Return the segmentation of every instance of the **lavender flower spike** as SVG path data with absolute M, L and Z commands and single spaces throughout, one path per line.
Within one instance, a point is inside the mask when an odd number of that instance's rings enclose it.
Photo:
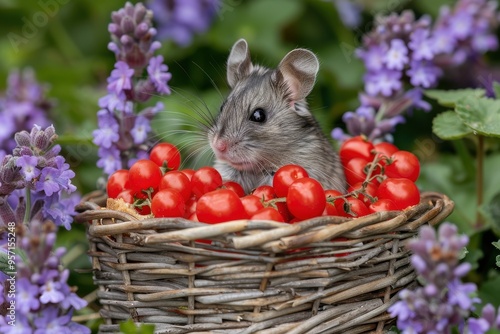
M 479 301 L 480 300 L 471 296 L 477 290 L 474 283 L 464 283 L 460 280 L 470 269 L 470 265 L 459 265 L 459 258 L 462 248 L 468 244 L 468 237 L 464 235 L 458 235 L 456 226 L 446 222 L 439 227 L 437 236 L 432 226 L 425 226 L 421 228 L 418 239 L 410 242 L 409 247 L 413 253 L 411 260 L 413 266 L 423 282 L 423 286 L 412 291 L 405 289 L 399 293 L 400 300 L 389 308 L 390 315 L 397 318 L 397 326 L 404 334 L 415 333 L 451 333 L 452 328 L 463 324 Z M 481 321 L 469 323 L 470 329 L 474 328 L 474 334 L 479 333 L 481 328 L 485 328 L 485 323 Z
M 103 169 L 104 173 L 109 175 L 121 168 L 125 168 L 145 152 L 152 146 L 151 134 L 152 130 L 150 123 L 154 115 L 155 108 L 147 107 L 141 109 L 139 105 L 150 100 L 153 96 L 170 94 L 168 83 L 171 77 L 162 55 L 154 56 L 155 51 L 161 47 L 161 43 L 154 40 L 157 31 L 152 25 L 153 12 L 145 7 L 142 3 L 132 4 L 128 1 L 124 7 L 111 14 L 112 21 L 108 28 L 112 40 L 108 46 L 110 50 L 115 53 L 117 61 L 109 77 L 107 86 L 108 94 L 100 99 L 98 105 L 102 108 L 98 113 L 98 128 L 93 132 L 94 138 L 93 142 L 99 146 L 97 166 Z

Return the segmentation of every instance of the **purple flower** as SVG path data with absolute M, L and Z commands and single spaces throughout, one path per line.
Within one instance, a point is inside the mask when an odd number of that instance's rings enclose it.
M 29 182 L 40 175 L 40 171 L 37 167 L 38 162 L 38 158 L 35 156 L 23 156 L 16 160 L 16 165 L 21 168 L 21 172 L 24 176 L 25 180 Z
M 388 47 L 384 42 L 382 44 L 369 47 L 367 50 L 363 49 L 357 49 L 356 52 L 357 57 L 363 60 L 366 68 L 369 71 L 378 71 L 382 69 L 384 64 L 384 59 L 387 53 Z
M 167 82 L 171 79 L 171 75 L 168 71 L 168 66 L 163 63 L 163 56 L 159 55 L 151 58 L 147 70 L 148 74 L 151 81 L 154 85 L 159 93 L 166 94 L 170 94 L 170 90 L 167 84 Z
M 333 3 L 335 6 L 343 23 L 346 27 L 353 28 L 358 27 L 362 19 L 361 14 L 362 8 L 360 4 L 352 2 L 348 0 L 334 0 Z
M 28 278 L 24 277 L 19 279 L 17 283 L 16 300 L 19 311 L 26 314 L 37 311 L 40 305 L 38 290 L 39 290 L 38 286 L 31 284 Z
M 388 51 L 384 60 L 386 67 L 391 70 L 402 70 L 408 62 L 408 50 L 404 42 L 400 39 L 392 39 L 390 45 L 390 47 Z
M 438 77 L 442 74 L 442 70 L 438 67 L 429 62 L 421 61 L 413 61 L 411 64 L 410 69 L 406 72 L 410 78 L 411 84 L 418 87 L 431 88 L 437 81 Z
M 443 27 L 442 28 L 438 28 L 433 31 L 431 41 L 431 46 L 435 53 L 436 54 L 448 54 L 452 53 L 456 46 L 457 41 L 447 28 Z
M 378 94 L 382 94 L 384 96 L 391 96 L 394 92 L 399 90 L 402 86 L 401 80 L 401 72 L 388 70 L 384 70 L 376 73 L 370 73 L 370 72 L 365 75 L 365 89 L 368 94 L 374 96 Z
M 449 333 L 453 327 L 461 325 L 480 300 L 471 296 L 477 290 L 474 283 L 463 283 L 460 278 L 468 272 L 471 266 L 459 264 L 459 258 L 462 248 L 466 246 L 468 241 L 468 237 L 458 235 L 456 226 L 446 222 L 440 225 L 437 236 L 432 226 L 425 226 L 421 228 L 418 239 L 410 242 L 409 247 L 413 254 L 411 260 L 416 271 L 420 276 L 424 286 L 411 291 L 406 289 L 399 293 L 400 300 L 389 308 L 390 316 L 397 317 L 397 326 L 404 333 Z M 483 324 L 471 322 L 475 331 Z
M 100 99 L 98 104 L 103 109 L 98 112 L 98 128 L 93 132 L 94 138 L 93 142 L 99 146 L 97 166 L 103 169 L 105 174 L 110 174 L 119 169 L 124 168 L 137 158 L 141 151 L 148 150 L 151 143 L 146 142 L 151 130 L 150 122 L 154 115 L 158 111 L 158 107 L 141 107 L 140 104 L 146 102 L 154 95 L 170 94 L 168 82 L 171 78 L 167 65 L 163 63 L 164 59 L 162 55 L 154 56 L 154 52 L 161 47 L 161 43 L 154 41 L 156 30 L 152 25 L 153 12 L 140 3 L 133 5 L 127 1 L 124 7 L 111 14 L 112 21 L 108 27 L 112 41 L 108 46 L 116 55 L 117 62 L 108 80 L 108 94 Z M 182 14 L 186 17 L 193 8 L 185 7 L 186 12 Z M 199 5 L 198 0 L 193 6 Z M 195 25 L 200 22 L 190 22 Z
M 220 0 L 174 0 L 168 3 L 161 0 L 151 0 L 149 6 L 155 14 L 155 18 L 158 24 L 158 30 L 159 38 L 164 39 L 170 39 L 182 46 L 186 46 L 191 43 L 194 34 L 202 32 L 208 29 L 220 5 Z
M 49 111 L 53 108 L 53 103 L 46 98 L 47 87 L 38 83 L 33 70 L 29 68 L 22 70 L 12 70 L 9 74 L 7 82 L 7 88 L 4 97 L 0 98 L 0 151 L 11 152 L 16 146 L 14 139 L 14 134 L 20 131 L 31 129 L 35 123 L 45 127 L 50 123 L 47 118 Z
M 6 319 L 3 318 L 5 317 L 0 317 L 0 321 L 4 323 L 0 323 L 0 332 L 6 334 L 32 334 L 33 330 L 30 323 L 29 324 L 28 316 L 24 314 L 20 313 L 22 314 L 16 315 L 16 317 L 15 326 L 9 325 L 11 324 L 6 323 Z
M 483 334 L 490 329 L 490 327 L 488 323 L 485 319 L 479 318 L 480 319 L 473 318 L 469 318 L 468 323 L 468 333 L 473 334 Z
M 58 290 L 61 288 L 61 284 L 58 282 L 48 281 L 41 287 L 40 288 L 40 294 L 41 292 L 40 300 L 43 304 L 52 303 L 58 303 L 64 300 L 64 294 L 60 291 Z
M 96 145 L 101 146 L 105 148 L 111 148 L 112 144 L 118 141 L 120 137 L 118 132 L 119 130 L 119 125 L 115 117 L 106 110 L 101 110 L 98 114 L 98 124 L 99 128 L 93 131 L 93 141 Z
M 466 11 L 459 11 L 449 19 L 448 24 L 449 22 L 449 31 L 452 35 L 454 37 L 458 40 L 462 40 L 466 38 L 473 33 L 473 18 L 471 14 Z
M 132 87 L 132 83 L 131 79 L 134 74 L 134 70 L 130 68 L 126 62 L 122 61 L 117 61 L 115 65 L 115 69 L 111 73 L 110 77 L 108 79 L 108 87 L 107 87 L 110 92 L 114 92 L 115 94 L 119 94 L 126 90 L 130 90 Z
M 71 224 L 73 221 L 73 216 L 76 215 L 75 206 L 79 203 L 81 199 L 78 194 L 73 194 L 65 198 L 61 198 L 60 194 L 54 194 L 48 197 L 44 202 L 43 210 L 44 216 L 50 219 L 58 226 L 64 226 L 67 230 L 71 230 Z
M 67 326 L 71 319 L 71 313 L 63 315 L 59 315 L 59 309 L 52 306 L 50 306 L 45 309 L 43 314 L 35 319 L 34 323 L 37 329 L 35 330 L 34 334 L 72 334 Z
M 135 122 L 134 126 L 131 131 L 131 134 L 134 140 L 135 145 L 136 144 L 140 144 L 145 142 L 147 138 L 148 134 L 151 130 L 150 122 L 146 117 L 142 116 L 138 116 L 135 120 Z
M 124 112 L 128 114 L 132 112 L 131 102 L 126 101 L 126 97 L 123 92 L 119 94 L 111 93 L 99 99 L 98 103 L 99 107 L 107 109 L 109 111 L 120 111 Z M 101 111 L 97 112 L 100 113 Z
M 60 191 L 60 186 L 57 180 L 60 174 L 59 170 L 55 168 L 51 167 L 45 167 L 41 173 L 40 178 L 36 185 L 36 191 L 44 191 L 46 196 L 50 196 L 54 193 Z
M 100 158 L 97 162 L 97 166 L 103 169 L 104 173 L 109 175 L 122 168 L 122 164 L 120 156 L 120 151 L 116 147 L 112 147 L 108 149 L 102 147 L 98 149 L 98 154 Z
M 434 56 L 434 50 L 430 38 L 430 31 L 427 29 L 418 29 L 410 35 L 410 41 L 408 45 L 412 52 L 412 59 L 416 61 L 425 60 L 432 60 Z

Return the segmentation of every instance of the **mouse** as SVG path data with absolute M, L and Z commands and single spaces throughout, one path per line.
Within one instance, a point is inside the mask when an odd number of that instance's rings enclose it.
M 208 142 L 215 156 L 214 168 L 219 171 L 223 179 L 238 182 L 247 193 L 262 185 L 272 185 L 273 175 L 282 166 L 289 164 L 301 165 L 310 176 L 320 182 L 325 189 L 335 189 L 345 193 L 346 183 L 339 156 L 308 107 L 306 98 L 313 89 L 319 68 L 319 61 L 315 54 L 307 49 L 297 48 L 287 53 L 274 70 L 252 62 L 248 45 L 245 39 L 240 39 L 232 47 L 227 60 L 227 81 L 230 91 L 208 130 Z

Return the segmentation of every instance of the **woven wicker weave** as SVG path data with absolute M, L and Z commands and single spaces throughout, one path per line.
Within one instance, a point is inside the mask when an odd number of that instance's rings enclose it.
M 215 225 L 211 225 L 180 219 L 150 219 L 140 220 L 126 213 L 102 208 L 91 200 L 80 203 L 77 221 L 88 222 L 88 234 L 95 284 L 99 287 L 98 296 L 102 305 L 101 314 L 105 321 L 100 327 L 100 333 L 117 332 L 119 322 L 131 318 L 138 322 L 156 324 L 156 333 L 233 333 L 237 334 L 258 333 L 382 333 L 393 322 L 386 310 L 396 301 L 396 293 L 402 289 L 414 286 L 416 276 L 410 264 L 409 254 L 405 244 L 416 235 L 419 227 L 424 224 L 436 225 L 449 215 L 453 208 L 453 202 L 441 193 L 423 193 L 420 204 L 402 212 L 384 212 L 354 219 L 338 217 L 319 217 L 293 225 L 264 221 L 234 221 Z M 211 245 L 194 240 L 211 240 Z

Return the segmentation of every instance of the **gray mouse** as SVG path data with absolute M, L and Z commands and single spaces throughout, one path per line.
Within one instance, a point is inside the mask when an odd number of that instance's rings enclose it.
M 345 179 L 340 159 L 314 117 L 308 109 L 306 98 L 313 88 L 319 67 L 318 59 L 311 51 L 304 49 L 294 49 L 284 57 L 276 69 L 269 69 L 258 65 L 252 64 L 248 44 L 244 39 L 240 39 L 233 46 L 227 61 L 227 80 L 231 90 L 208 132 L 208 139 L 216 159 L 214 166 L 221 174 L 224 180 L 232 180 L 241 184 L 247 193 L 261 185 L 272 184 L 273 175 L 279 167 L 288 164 L 296 164 L 305 168 L 309 176 L 319 181 L 325 189 L 335 189 L 345 192 Z

